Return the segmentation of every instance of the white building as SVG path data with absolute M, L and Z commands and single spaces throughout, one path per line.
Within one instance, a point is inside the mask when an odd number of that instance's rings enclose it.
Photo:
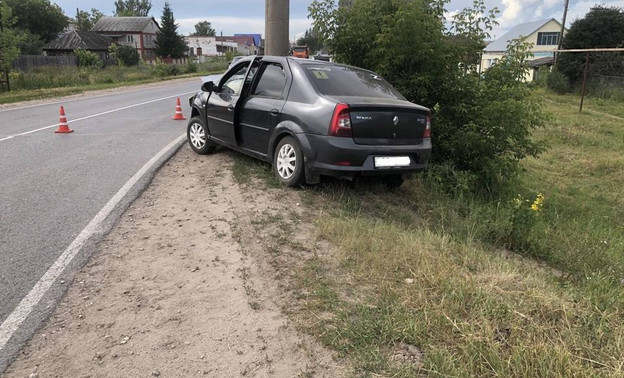
M 562 24 L 553 18 L 549 19 L 521 24 L 513 28 L 498 39 L 487 46 L 483 51 L 480 68 L 480 72 L 484 72 L 504 56 L 508 43 L 512 40 L 522 38 L 524 42 L 533 44 L 531 51 L 535 56 L 530 59 L 539 60 L 548 66 L 548 60 L 543 58 L 553 58 L 561 37 L 561 32 Z M 532 81 L 535 77 L 537 67 L 528 73 L 526 77 L 526 81 Z
M 186 43 L 189 48 L 189 55 L 201 57 L 202 56 L 218 56 L 217 50 L 216 37 L 196 36 L 185 36 L 184 38 Z

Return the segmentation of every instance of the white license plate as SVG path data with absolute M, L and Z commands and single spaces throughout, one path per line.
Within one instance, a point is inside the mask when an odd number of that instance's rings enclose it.
M 374 162 L 375 168 L 386 168 L 403 167 L 407 167 L 410 165 L 411 161 L 409 156 L 394 156 L 390 157 L 375 157 Z

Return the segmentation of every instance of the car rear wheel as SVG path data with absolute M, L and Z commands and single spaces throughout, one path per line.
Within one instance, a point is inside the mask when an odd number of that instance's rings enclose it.
M 207 129 L 199 117 L 192 117 L 188 124 L 187 129 L 187 137 L 190 145 L 194 152 L 198 154 L 203 155 L 210 154 L 214 152 L 216 148 L 216 144 L 208 139 L 208 134 Z
M 303 184 L 304 178 L 303 153 L 298 143 L 291 137 L 284 137 L 278 144 L 274 152 L 273 167 L 277 180 L 284 185 L 291 187 L 296 187 Z

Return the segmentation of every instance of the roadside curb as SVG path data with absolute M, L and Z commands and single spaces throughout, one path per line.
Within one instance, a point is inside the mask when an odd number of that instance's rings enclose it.
M 186 141 L 186 132 L 178 137 L 154 156 L 125 183 L 122 187 L 89 223 L 50 268 L 29 293 L 3 322 L 0 326 L 0 374 L 4 372 L 23 346 L 45 322 L 54 311 L 57 305 L 68 290 L 74 275 L 79 270 L 88 262 L 100 241 L 109 234 L 115 225 L 130 206 L 149 186 L 160 169 L 176 154 Z

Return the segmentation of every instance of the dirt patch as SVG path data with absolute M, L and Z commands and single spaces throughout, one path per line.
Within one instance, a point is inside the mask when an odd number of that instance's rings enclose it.
M 271 257 L 281 245 L 301 249 L 301 255 L 310 254 L 316 242 L 311 232 L 297 230 L 297 222 L 302 212 L 297 191 L 283 189 L 270 189 L 256 183 L 240 186 L 231 178 L 232 154 L 225 151 L 206 157 L 193 154 L 186 145 L 159 173 L 150 187 L 125 214 L 119 223 L 100 245 L 90 263 L 77 274 L 68 293 L 44 328 L 37 333 L 6 372 L 6 377 L 169 376 L 206 376 L 223 377 L 246 376 L 342 376 L 345 371 L 328 351 L 311 338 L 300 333 L 281 309 L 290 306 L 286 285 L 280 278 L 286 266 L 277 266 Z M 276 237 L 288 239 L 288 243 L 280 242 Z

